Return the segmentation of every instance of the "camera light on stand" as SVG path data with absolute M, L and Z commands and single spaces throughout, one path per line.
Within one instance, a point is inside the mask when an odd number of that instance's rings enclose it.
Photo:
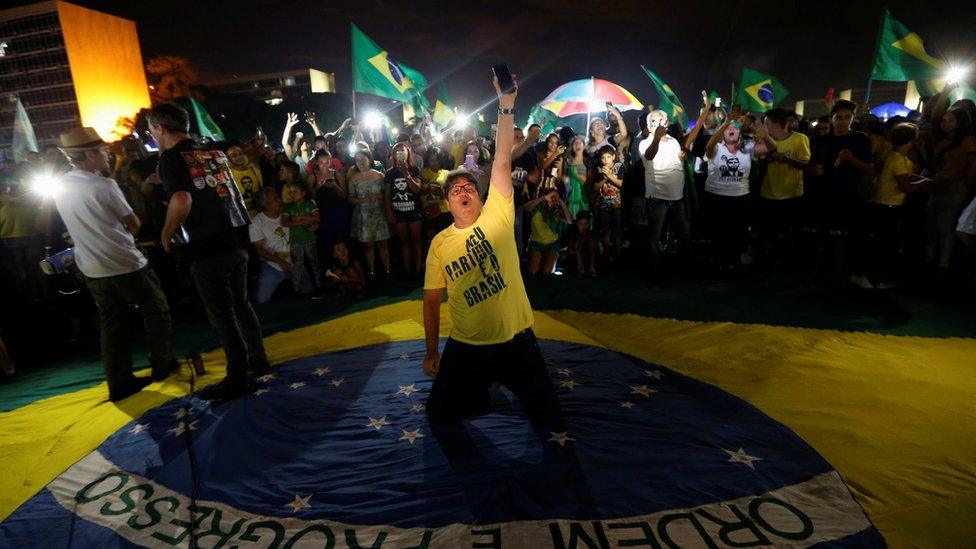
M 947 82 L 951 84 L 955 84 L 960 82 L 966 79 L 969 74 L 969 68 L 965 67 L 951 66 L 946 74 L 946 78 Z
M 31 179 L 30 189 L 34 193 L 45 198 L 54 198 L 61 190 L 61 183 L 59 178 L 49 173 L 37 173 Z

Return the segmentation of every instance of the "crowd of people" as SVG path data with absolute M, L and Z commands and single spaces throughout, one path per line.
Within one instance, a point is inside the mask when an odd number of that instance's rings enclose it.
M 585 136 L 565 127 L 543 136 L 539 124 L 514 129 L 511 166 L 516 205 L 515 240 L 525 276 L 545 277 L 568 271 L 591 277 L 630 266 L 663 283 L 674 273 L 713 272 L 722 276 L 750 269 L 792 270 L 819 285 L 883 290 L 906 284 L 972 285 L 976 252 L 976 105 L 967 99 L 948 104 L 950 86 L 909 116 L 881 120 L 846 99 L 830 103 L 830 115 L 810 120 L 782 108 L 752 114 L 718 107 L 705 98 L 694 125 L 684 128 L 664 112 L 648 106 L 629 122 L 612 106 L 605 117 L 593 117 Z M 478 135 L 474 126 L 437 130 L 426 117 L 394 136 L 348 119 L 332 131 L 322 131 L 312 112 L 287 114 L 279 145 L 260 130 L 248 141 L 216 143 L 200 139 L 182 155 L 219 151 L 220 155 L 198 157 L 185 177 L 188 190 L 219 187 L 226 172 L 245 205 L 249 273 L 245 295 L 258 304 L 286 295 L 318 300 L 342 293 L 357 297 L 392 280 L 422 280 L 427 250 L 435 236 L 453 223 L 443 185 L 451 170 L 468 171 L 482 200 L 486 200 L 498 136 Z M 60 318 L 65 340 L 79 340 L 94 312 L 91 284 L 78 284 L 70 272 L 46 276 L 39 266 L 48 256 L 71 245 L 65 218 L 29 188 L 39 172 L 59 176 L 71 170 L 71 155 L 51 145 L 19 165 L 4 165 L 0 174 L 0 250 L 6 302 L 33 308 L 41 319 Z M 170 301 L 206 299 L 170 243 L 182 237 L 168 216 L 173 208 L 160 155 L 148 152 L 143 140 L 128 138 L 113 145 L 108 159 L 93 171 L 114 181 L 136 223 L 125 227 Z M 2 331 L 24 330 L 22 309 L 5 308 Z M 0 342 L 0 363 L 10 375 L 14 368 Z M 172 357 L 160 355 L 154 368 L 162 372 Z M 226 161 L 225 173 L 212 163 Z

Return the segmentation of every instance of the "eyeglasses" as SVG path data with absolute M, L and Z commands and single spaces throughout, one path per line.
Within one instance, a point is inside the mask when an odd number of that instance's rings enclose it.
M 470 184 L 465 184 L 463 185 L 455 185 L 450 189 L 449 194 L 452 196 L 458 196 L 463 193 L 466 194 L 477 194 L 477 186 Z

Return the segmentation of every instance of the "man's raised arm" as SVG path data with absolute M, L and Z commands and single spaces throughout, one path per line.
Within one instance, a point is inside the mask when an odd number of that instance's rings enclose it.
M 510 93 L 504 94 L 500 88 L 497 77 L 493 77 L 493 81 L 499 100 L 499 110 L 497 126 L 497 139 L 495 149 L 495 157 L 493 162 L 490 183 L 500 194 L 506 198 L 513 196 L 513 186 L 511 176 L 511 170 L 512 151 L 514 140 L 514 106 L 517 93 L 517 83 L 513 74 L 513 79 L 516 83 L 516 89 Z

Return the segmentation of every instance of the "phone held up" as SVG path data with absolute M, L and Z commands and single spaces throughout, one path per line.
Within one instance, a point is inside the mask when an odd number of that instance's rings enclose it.
M 494 73 L 498 80 L 499 86 L 504 94 L 513 93 L 516 89 L 514 81 L 507 64 L 498 64 L 492 66 L 493 73 Z

